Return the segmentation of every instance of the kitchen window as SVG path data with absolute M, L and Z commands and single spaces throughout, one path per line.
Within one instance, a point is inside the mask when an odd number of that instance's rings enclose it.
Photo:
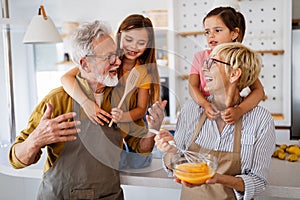
M 65 53 L 64 52 L 64 47 L 62 42 L 57 44 L 42 44 L 34 45 L 34 60 L 36 80 L 37 98 L 37 102 L 40 102 L 43 98 L 46 95 L 53 89 L 57 87 L 61 86 L 60 77 L 68 70 L 75 66 L 63 60 L 68 61 Z

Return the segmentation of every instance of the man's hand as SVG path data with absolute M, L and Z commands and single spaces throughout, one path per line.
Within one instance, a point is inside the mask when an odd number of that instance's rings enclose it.
M 159 130 L 163 121 L 164 117 L 165 117 L 164 110 L 167 103 L 167 101 L 165 100 L 161 102 L 157 102 L 152 105 L 151 108 L 148 109 L 149 115 L 146 116 L 147 121 L 148 123 L 148 127 L 151 129 Z
M 54 143 L 61 142 L 71 141 L 76 139 L 76 136 L 72 135 L 77 133 L 81 130 L 75 128 L 76 125 L 80 125 L 80 121 L 73 121 L 69 122 L 66 120 L 71 119 L 77 114 L 73 112 L 64 114 L 63 114 L 53 119 L 50 119 L 52 112 L 52 105 L 48 103 L 47 104 L 47 108 L 39 124 L 33 132 L 29 135 L 28 139 L 38 147 L 43 147 L 46 145 Z
M 60 115 L 51 120 L 52 108 L 51 104 L 47 103 L 47 107 L 45 112 L 39 124 L 36 128 L 28 137 L 24 142 L 20 143 L 15 146 L 15 153 L 18 159 L 25 164 L 31 164 L 36 160 L 34 160 L 37 154 L 41 148 L 49 144 L 61 142 L 73 141 L 77 137 L 73 135 L 81 131 L 77 127 L 76 129 L 75 125 L 80 125 L 80 121 L 74 121 L 68 122 L 67 119 L 72 119 L 77 113 L 72 112 Z

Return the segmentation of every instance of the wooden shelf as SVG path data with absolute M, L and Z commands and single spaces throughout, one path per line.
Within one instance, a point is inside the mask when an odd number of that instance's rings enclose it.
M 64 61 L 56 63 L 56 65 L 75 65 L 74 62 L 70 61 Z
M 275 55 L 284 54 L 284 50 L 258 50 L 255 52 L 262 54 L 271 54 Z
M 180 75 L 179 78 L 183 80 L 188 80 L 189 79 L 189 75 Z
M 284 120 L 285 119 L 283 114 L 279 113 L 272 113 L 272 116 L 274 120 Z
M 271 54 L 275 55 L 284 54 L 284 50 L 258 50 L 255 52 L 262 54 Z M 180 32 L 177 34 L 183 37 L 186 37 L 192 35 L 201 35 L 205 34 L 205 31 L 193 31 L 189 32 Z M 297 23 L 300 23 L 300 19 L 299 20 L 298 18 Z
M 179 32 L 178 34 L 183 37 L 189 36 L 192 35 L 201 35 L 205 34 L 205 31 L 194 31 L 192 32 Z
M 300 27 L 300 19 L 292 19 L 292 29 L 299 29 Z
M 300 24 L 300 19 L 292 19 L 292 24 L 298 24 L 296 25 Z

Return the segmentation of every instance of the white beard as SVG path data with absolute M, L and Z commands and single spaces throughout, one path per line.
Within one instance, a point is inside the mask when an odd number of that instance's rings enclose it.
M 108 72 L 106 76 L 98 75 L 97 77 L 97 81 L 102 84 L 109 87 L 113 87 L 117 85 L 118 83 L 118 76 L 116 75 L 111 77 Z

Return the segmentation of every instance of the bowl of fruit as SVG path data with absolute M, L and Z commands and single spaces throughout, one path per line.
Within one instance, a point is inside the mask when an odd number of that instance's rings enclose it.
M 188 183 L 195 184 L 201 184 L 205 183 L 206 180 L 212 178 L 214 175 L 216 171 L 218 164 L 217 158 L 214 156 L 210 154 L 199 153 L 195 154 L 194 152 L 192 159 L 182 154 L 173 154 L 169 156 L 169 161 L 168 159 L 169 166 L 173 171 L 174 176 L 175 176 L 179 179 Z

